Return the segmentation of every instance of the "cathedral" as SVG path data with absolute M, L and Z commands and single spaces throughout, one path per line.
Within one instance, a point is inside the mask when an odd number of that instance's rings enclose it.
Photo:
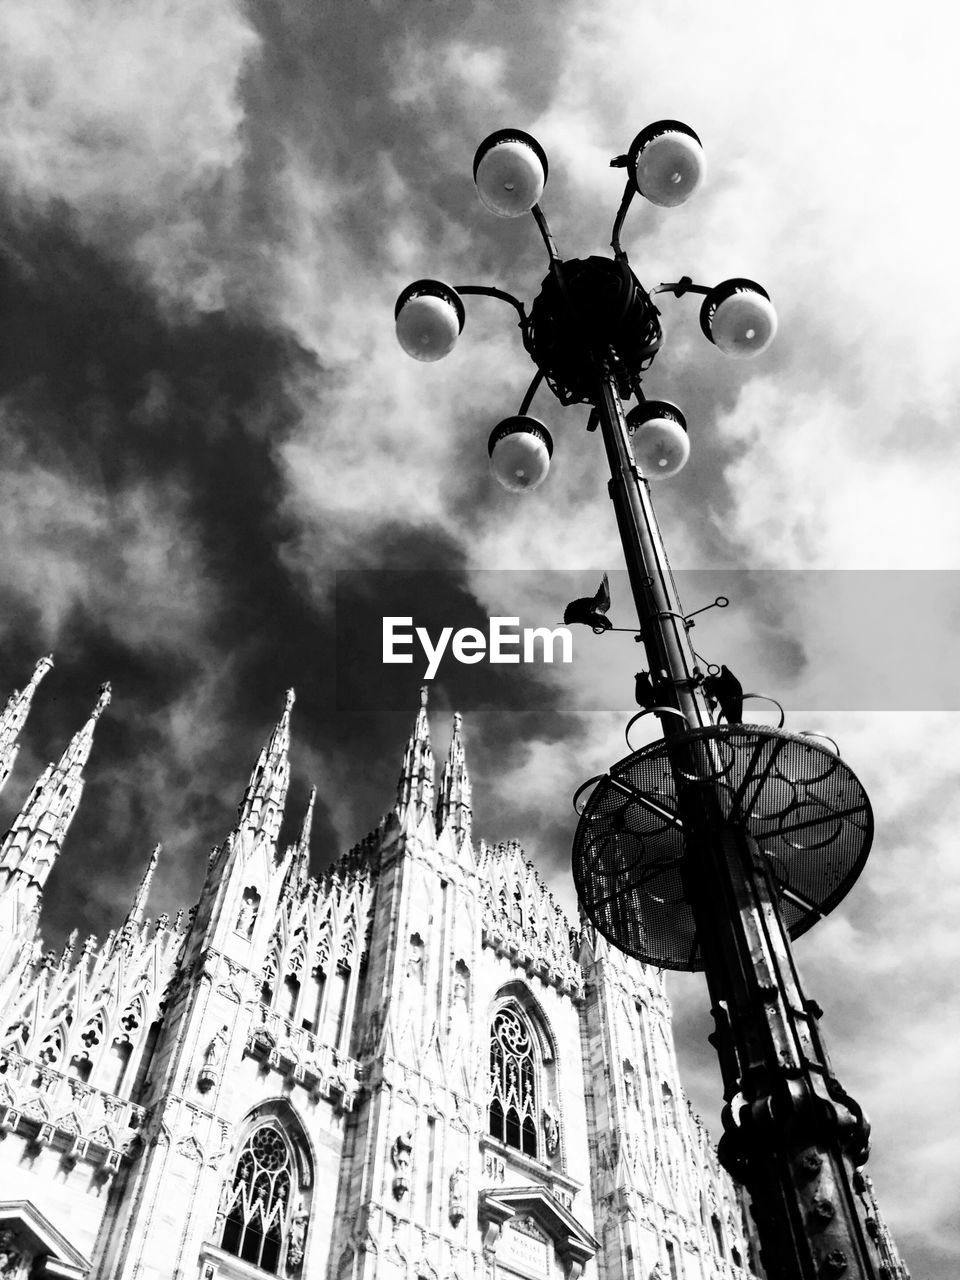
M 743 1206 L 682 1092 L 662 975 L 614 951 L 584 922 L 570 923 L 518 843 L 489 845 L 475 836 L 461 720 L 455 715 L 449 752 L 437 776 L 424 694 L 403 757 L 395 802 L 376 828 L 317 879 L 309 875 L 312 797 L 293 845 L 278 844 L 287 790 L 293 691 L 257 760 L 231 830 L 211 853 L 198 902 L 175 916 L 146 917 L 156 849 L 125 917 L 105 939 L 71 937 L 61 955 L 44 949 L 39 928 L 43 891 L 79 803 L 95 728 L 111 697 L 105 684 L 88 720 L 34 785 L 0 848 L 0 1276 L 103 1280 L 614 1280 L 744 1280 L 760 1273 Z M 52 660 L 42 658 L 26 688 L 11 695 L 0 718 L 0 786 L 7 781 L 33 698 Z

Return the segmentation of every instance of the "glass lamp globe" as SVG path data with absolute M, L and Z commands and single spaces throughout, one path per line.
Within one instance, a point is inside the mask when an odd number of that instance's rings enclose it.
M 528 213 L 540 199 L 546 183 L 548 168 L 546 155 L 539 143 L 530 135 L 518 130 L 502 130 L 488 136 L 480 145 L 475 155 L 473 169 L 475 181 L 481 201 L 491 211 L 499 216 L 516 217 Z
M 672 207 L 684 203 L 701 185 L 705 175 L 705 159 L 699 136 L 681 121 L 657 121 L 643 129 L 631 145 L 628 159 L 629 172 L 639 192 L 654 204 L 665 207 Z
M 525 492 L 537 488 L 547 476 L 553 449 L 552 437 L 546 427 L 536 419 L 526 416 L 514 416 L 501 421 L 492 431 L 488 444 L 491 470 L 500 484 L 511 492 Z
M 684 416 L 677 406 L 665 401 L 646 400 L 634 407 L 628 414 L 626 420 L 635 459 L 643 474 L 649 479 L 670 477 L 680 471 L 689 459 L 690 445 Z
M 766 291 L 752 280 L 732 279 L 717 285 L 706 297 L 700 311 L 701 327 L 708 339 L 727 355 L 744 358 L 759 354 L 769 346 L 777 332 L 777 315 Z
M 441 359 L 452 350 L 463 328 L 465 313 L 461 298 L 452 287 L 435 280 L 419 280 L 406 287 L 398 297 L 395 309 L 397 339 L 406 353 L 416 359 L 427 362 Z

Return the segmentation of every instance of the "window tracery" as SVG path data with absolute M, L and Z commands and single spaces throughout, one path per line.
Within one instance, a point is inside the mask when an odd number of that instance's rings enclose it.
M 63 1038 L 60 1028 L 55 1028 L 46 1035 L 37 1054 L 37 1060 L 41 1065 L 57 1067 L 60 1063 L 63 1051 Z
M 27 1045 L 29 1038 L 29 1025 L 26 1019 L 22 1018 L 8 1028 L 5 1037 L 4 1048 L 19 1052 L 23 1052 Z
M 489 1111 L 489 1128 L 492 1136 L 527 1155 L 538 1158 L 536 1077 L 533 1041 L 529 1029 L 513 1009 L 505 1007 L 498 1010 L 493 1020 L 490 1054 L 491 1101 Z
M 222 1244 L 224 1250 L 270 1273 L 278 1275 L 283 1247 L 288 1231 L 294 1168 L 290 1149 L 283 1135 L 273 1123 L 268 1122 L 256 1128 L 248 1138 L 241 1152 L 228 1201 Z

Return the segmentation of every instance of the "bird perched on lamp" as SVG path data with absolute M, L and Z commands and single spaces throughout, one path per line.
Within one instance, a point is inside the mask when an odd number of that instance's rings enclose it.
M 713 707 L 719 706 L 722 713 L 728 724 L 742 723 L 743 715 L 743 689 L 741 683 L 725 665 L 721 665 L 719 673 L 706 676 L 703 682 L 703 689 Z
M 596 635 L 612 629 L 612 623 L 607 616 L 611 603 L 609 588 L 608 575 L 604 572 L 600 586 L 594 596 L 575 599 L 566 606 L 563 617 L 564 624 L 582 623 L 591 627 Z
M 640 672 L 635 674 L 635 697 L 637 704 L 647 710 L 657 706 L 657 697 L 649 672 Z

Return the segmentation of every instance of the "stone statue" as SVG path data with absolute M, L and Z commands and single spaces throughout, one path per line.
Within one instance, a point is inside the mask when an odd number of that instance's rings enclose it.
M 203 1062 L 198 1078 L 197 1087 L 201 1092 L 205 1092 L 215 1084 L 219 1076 L 221 1065 L 228 1039 L 229 1029 L 225 1023 L 219 1030 L 204 1051 Z
M 294 1268 L 299 1268 L 302 1264 L 304 1253 L 304 1243 L 308 1218 L 307 1212 L 302 1210 L 295 1214 L 291 1223 L 287 1256 L 288 1264 Z
M 552 1157 L 556 1155 L 559 1145 L 560 1132 L 557 1117 L 551 1105 L 548 1101 L 544 1106 L 542 1118 L 547 1150 L 548 1154 Z
M 466 1005 L 468 997 L 468 972 L 462 962 L 458 962 L 454 972 L 452 992 L 453 1002 Z
M 215 1067 L 220 1065 L 228 1037 L 228 1026 L 224 1024 L 207 1047 L 204 1054 L 204 1062 L 206 1066 Z
M 215 1221 L 217 1230 L 221 1230 L 233 1197 L 235 1188 L 229 1177 L 222 1186 Z
M 634 1086 L 634 1072 L 632 1064 L 629 1059 L 625 1059 L 623 1063 L 623 1071 L 622 1073 L 624 1086 L 625 1100 L 628 1107 L 636 1105 L 635 1091 Z
M 260 895 L 253 887 L 245 889 L 236 924 L 235 931 L 248 938 L 252 935 L 260 900 Z
M 414 933 L 410 940 L 410 951 L 405 975 L 421 986 L 423 982 L 424 945 L 422 939 L 418 933 Z
M 397 1136 L 391 1149 L 391 1160 L 395 1169 L 392 1187 L 394 1198 L 398 1200 L 402 1199 L 409 1189 L 411 1170 L 412 1138 L 412 1131 L 409 1130 Z
M 450 1046 L 453 1051 L 470 1043 L 469 993 L 470 972 L 464 961 L 458 960 L 454 968 L 451 991 L 451 1001 L 448 1030 Z
M 465 1216 L 466 1178 L 465 1170 L 462 1165 L 458 1165 L 450 1176 L 449 1181 L 449 1220 L 454 1227 L 458 1226 Z

